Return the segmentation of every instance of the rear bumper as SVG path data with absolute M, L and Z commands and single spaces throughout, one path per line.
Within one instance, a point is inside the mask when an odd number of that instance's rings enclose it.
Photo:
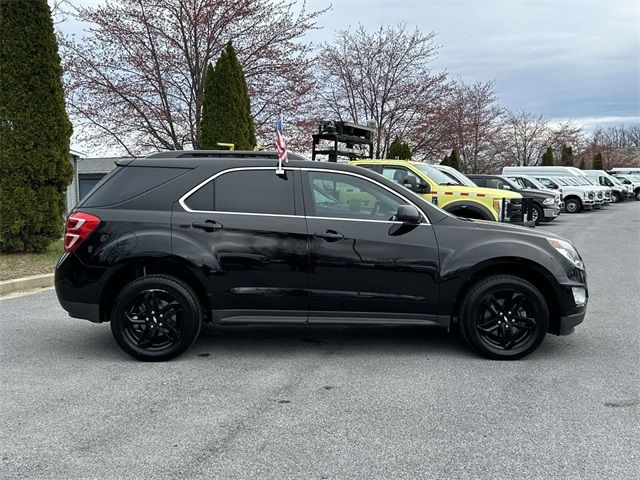
M 56 266 L 54 278 L 54 284 L 57 297 L 60 304 L 68 313 L 73 318 L 85 319 L 94 322 L 101 322 L 99 305 L 101 295 L 107 276 L 107 269 L 98 267 L 89 267 L 83 264 L 76 255 L 72 253 L 63 255 Z
M 75 318 L 88 320 L 94 323 L 100 323 L 99 305 L 95 304 L 83 303 L 64 300 L 59 298 L 59 302 L 63 308 L 63 309 L 67 311 L 70 317 Z

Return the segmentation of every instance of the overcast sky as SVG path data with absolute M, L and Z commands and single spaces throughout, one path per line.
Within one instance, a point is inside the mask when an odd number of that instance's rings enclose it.
M 315 43 L 330 41 L 336 31 L 360 23 L 372 29 L 401 22 L 420 28 L 425 33 L 432 31 L 437 32 L 437 41 L 442 47 L 433 67 L 469 82 L 494 80 L 501 103 L 511 109 L 533 111 L 553 120 L 574 119 L 587 128 L 600 125 L 640 122 L 640 0 L 340 0 L 307 0 L 307 8 L 314 11 L 333 5 L 318 21 L 322 29 L 310 33 L 307 38 Z M 57 26 L 67 33 L 78 31 L 83 27 L 72 20 Z M 75 4 L 92 4 L 102 0 L 73 0 Z
M 550 119 L 574 118 L 587 127 L 599 124 L 640 121 L 640 0 L 476 0 L 394 0 L 333 0 L 332 7 L 320 20 L 323 29 L 308 36 L 316 43 L 332 38 L 334 31 L 359 23 L 374 29 L 381 25 L 402 22 L 426 32 L 435 31 L 442 48 L 433 68 L 444 70 L 467 81 L 494 80 L 501 104 L 512 109 L 524 109 L 543 114 Z M 324 0 L 306 0 L 309 9 L 319 9 L 331 3 Z

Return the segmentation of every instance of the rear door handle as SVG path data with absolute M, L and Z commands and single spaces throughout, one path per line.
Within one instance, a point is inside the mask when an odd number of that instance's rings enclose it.
M 222 229 L 223 225 L 220 223 L 216 221 L 212 220 L 208 220 L 204 222 L 196 222 L 192 223 L 192 227 L 205 230 L 205 231 L 210 232 L 216 231 Z
M 325 232 L 318 232 L 314 233 L 314 237 L 316 238 L 320 238 L 324 239 L 329 242 L 344 239 L 344 235 L 340 233 L 333 230 L 328 230 Z

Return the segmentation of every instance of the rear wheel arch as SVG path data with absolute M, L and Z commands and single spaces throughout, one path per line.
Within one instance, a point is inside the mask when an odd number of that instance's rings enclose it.
M 164 257 L 160 259 L 136 258 L 120 265 L 111 276 L 102 290 L 100 298 L 100 322 L 109 322 L 114 300 L 122 288 L 134 280 L 152 275 L 167 275 L 177 278 L 193 289 L 203 309 L 203 320 L 207 322 L 210 318 L 210 304 L 205 287 L 195 274 L 191 272 L 186 263 L 175 257 Z
M 559 332 L 560 307 L 560 301 L 552 280 L 553 274 L 536 263 L 520 259 L 503 258 L 494 260 L 479 266 L 471 272 L 461 285 L 457 292 L 453 312 L 454 317 L 459 318 L 461 304 L 468 290 L 481 281 L 491 276 L 508 275 L 520 278 L 530 283 L 540 291 L 547 301 L 550 317 L 548 332 L 555 333 Z

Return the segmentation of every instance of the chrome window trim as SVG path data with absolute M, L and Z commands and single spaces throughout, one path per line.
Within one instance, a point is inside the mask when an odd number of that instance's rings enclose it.
M 205 213 L 214 214 L 239 215 L 290 218 L 315 219 L 328 220 L 350 221 L 395 224 L 403 224 L 403 222 L 384 220 L 357 219 L 351 218 L 327 217 L 300 215 L 277 214 L 244 212 L 232 212 L 218 211 L 194 210 L 188 207 L 185 202 L 187 198 L 205 185 L 223 174 L 239 171 L 270 170 L 276 171 L 277 167 L 273 166 L 266 167 L 260 166 L 253 167 L 235 167 L 220 171 L 201 182 L 179 198 L 178 202 L 183 209 L 189 213 Z M 414 206 L 422 214 L 423 218 L 419 225 L 431 225 L 427 216 L 423 210 L 407 198 L 399 193 L 375 180 L 354 172 L 345 171 L 327 168 L 289 167 L 283 169 L 293 171 L 320 171 L 348 175 L 360 178 L 370 182 L 388 191 L 392 194 L 402 199 L 408 204 Z

